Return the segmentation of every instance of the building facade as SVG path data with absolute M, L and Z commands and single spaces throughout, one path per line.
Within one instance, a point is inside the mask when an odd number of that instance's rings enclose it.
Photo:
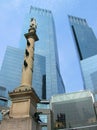
M 85 84 L 85 89 L 90 90 L 93 92 L 96 102 L 97 100 L 97 62 L 96 64 L 97 59 L 97 55 L 93 55 L 95 56 L 92 56 L 83 60 L 80 61 L 81 65 L 82 73 L 83 73 L 83 77 Z
M 1 68 L 0 75 L 0 85 L 5 86 L 7 91 L 12 91 L 15 87 L 19 86 L 19 84 L 21 80 L 22 65 L 24 56 L 23 52 L 22 52 L 18 49 L 8 46 L 6 49 L 6 50 L 3 61 Z
M 86 20 L 84 19 L 72 16 L 69 16 L 69 20 L 71 29 L 73 36 L 76 46 L 76 49 L 78 53 L 78 57 L 80 64 L 82 74 L 83 78 L 84 86 L 85 84 L 84 89 L 89 90 L 91 90 L 93 93 L 94 95 L 96 101 L 97 99 L 97 93 L 96 95 L 97 91 L 97 63 L 96 64 L 97 58 L 97 40 L 94 34 L 92 29 L 88 25 Z
M 96 130 L 97 128 L 97 122 L 96 115 L 94 107 L 94 101 L 92 93 L 89 91 L 81 91 L 79 92 L 70 93 L 66 94 L 62 94 L 53 96 L 52 97 L 50 101 L 50 106 L 52 111 L 53 123 L 53 129 L 62 129 L 67 130 L 72 129 L 70 130 L 76 129 L 83 130 Z
M 2 116 L 1 112 L 3 109 L 7 109 L 8 102 L 8 98 L 6 96 L 6 88 L 1 86 L 0 87 L 0 122 L 2 120 Z

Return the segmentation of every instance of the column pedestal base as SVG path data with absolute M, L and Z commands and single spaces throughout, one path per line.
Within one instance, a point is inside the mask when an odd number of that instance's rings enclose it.
M 5 119 L 1 122 L 0 126 L 0 130 L 41 130 L 41 129 L 40 125 L 33 120 L 33 118 L 28 117 L 26 118 L 12 118 L 14 119 L 10 118 L 11 119 Z

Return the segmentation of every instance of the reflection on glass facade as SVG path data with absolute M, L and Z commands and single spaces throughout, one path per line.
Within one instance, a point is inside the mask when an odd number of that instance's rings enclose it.
M 3 62 L 0 73 L 0 85 L 5 86 L 7 90 L 7 91 L 11 91 L 16 87 L 18 87 L 21 79 L 21 73 L 22 69 L 21 71 L 22 66 L 22 62 L 24 62 L 20 59 L 23 59 L 24 55 L 24 53 L 23 53 L 19 50 L 15 48 L 11 47 L 8 46 L 6 50 Z
M 35 60 L 34 61 L 33 75 L 32 80 L 32 86 L 40 98 L 41 99 L 45 99 L 46 98 L 45 94 L 45 90 L 46 84 L 44 83 L 46 82 L 45 79 L 46 81 L 45 77 L 46 73 L 45 62 L 45 57 L 37 54 L 35 54 L 34 57 Z M 43 90 L 44 88 L 44 92 Z
M 93 97 L 91 92 L 87 91 L 82 91 L 80 92 L 72 93 L 68 94 L 64 94 L 53 96 L 52 96 L 51 100 L 50 104 L 51 102 L 51 108 L 52 108 L 54 124 L 54 128 L 58 129 L 65 128 L 69 128 L 80 127 L 85 126 L 96 125 L 97 123 L 96 117 L 93 104 Z M 96 127 L 97 129 L 97 126 Z
M 49 101 L 45 100 L 42 100 L 41 102 L 37 104 L 37 110 L 41 112 L 39 116 L 41 121 L 42 121 L 41 127 L 42 125 L 42 130 L 46 130 L 50 129 L 51 130 L 51 125 L 50 121 L 51 123 L 50 116 L 51 118 L 51 113 L 49 113 L 50 111 Z M 44 124 L 45 124 L 45 125 L 44 126 Z
M 6 106 L 7 108 L 8 99 L 7 101 L 6 92 L 6 88 L 1 86 L 0 87 L 0 120 L 1 122 L 2 118 L 1 110 L 5 108 Z
M 0 86 L 0 107 L 6 107 L 7 105 L 7 100 L 8 102 L 6 95 L 6 88 Z
M 96 102 L 97 100 L 97 61 L 96 63 L 97 59 L 97 55 L 96 55 L 94 56 L 93 56 L 81 61 L 81 66 L 84 80 L 85 84 L 85 89 L 91 90 L 93 92 Z
M 88 25 L 85 19 L 80 18 L 72 16 L 69 16 L 70 25 L 71 27 L 75 42 L 76 42 L 77 47 L 79 55 L 79 56 L 81 60 L 95 55 L 97 54 L 97 40 L 92 30 Z
M 21 81 L 22 67 L 24 56 L 24 51 L 20 49 L 8 46 L 6 50 L 5 56 L 3 62 L 0 73 L 0 85 L 5 86 L 6 86 L 7 91 L 12 91 L 14 88 L 19 86 Z M 43 77 L 45 74 L 45 58 L 44 56 L 36 55 L 35 54 L 35 58 L 36 60 L 34 62 L 34 68 L 33 72 L 32 85 L 39 97 L 42 98 L 42 87 L 43 87 L 45 83 L 43 79 Z
M 50 107 L 49 108 L 49 103 L 39 103 L 38 105 L 37 103 L 37 108 L 40 109 L 49 109 Z
M 43 123 L 47 123 L 47 115 L 40 115 L 40 118 Z
M 43 92 L 45 89 L 45 93 L 44 96 L 46 96 L 46 99 L 50 99 L 51 96 L 58 93 L 63 93 L 65 92 L 65 88 L 63 83 L 62 78 L 60 74 L 59 66 L 59 62 L 57 48 L 55 32 L 54 23 L 53 19 L 52 12 L 48 10 L 36 8 L 31 7 L 30 9 L 30 13 L 26 15 L 24 22 L 24 28 L 23 26 L 22 36 L 20 40 L 20 48 L 24 49 L 26 45 L 26 41 L 24 37 L 23 38 L 24 33 L 26 33 L 29 27 L 30 20 L 31 18 L 35 18 L 37 22 L 37 34 L 39 38 L 39 42 L 38 40 L 35 44 L 35 54 L 37 54 L 45 57 L 46 61 L 46 67 L 45 65 L 46 71 L 46 75 L 45 75 L 43 80 L 47 81 L 46 82 L 44 87 L 43 88 Z M 46 89 L 44 88 L 45 86 L 46 88 Z M 35 58 L 34 60 L 36 60 Z
M 49 102 L 50 101 L 45 100 L 47 101 L 41 101 L 41 102 L 37 104 L 37 109 L 40 110 L 49 110 L 50 109 Z M 41 115 L 40 113 L 40 118 L 43 123 L 47 123 L 47 113 L 46 115 L 42 113 Z

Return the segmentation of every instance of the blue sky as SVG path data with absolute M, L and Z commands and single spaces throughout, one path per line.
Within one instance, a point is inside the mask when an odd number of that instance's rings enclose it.
M 79 67 L 79 63 L 77 59 L 77 53 L 76 55 L 75 45 L 73 40 L 72 35 L 70 28 L 68 19 L 68 15 L 71 15 L 79 17 L 84 18 L 86 19 L 90 27 L 92 27 L 93 30 L 96 36 L 97 36 L 97 0 L 1 0 L 0 3 L 0 50 L 0 67 L 1 67 L 4 56 L 5 51 L 7 46 L 9 45 L 15 47 L 19 47 L 19 41 L 21 36 L 24 20 L 25 15 L 29 12 L 30 6 L 42 8 L 51 10 L 52 11 L 55 23 L 56 31 L 57 42 L 59 57 L 60 64 L 60 68 L 64 83 L 66 87 L 66 91 L 69 92 L 82 90 L 83 88 L 83 84 Z

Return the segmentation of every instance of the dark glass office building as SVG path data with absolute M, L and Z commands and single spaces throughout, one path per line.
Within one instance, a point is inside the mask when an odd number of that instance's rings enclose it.
M 76 43 L 80 59 L 81 60 L 82 60 L 95 55 L 97 54 L 97 40 L 94 34 L 92 29 L 90 28 L 92 27 L 89 27 L 86 20 L 84 19 L 72 16 L 69 16 L 70 25 L 72 30 L 73 36 Z
M 25 32 L 26 34 L 29 28 L 31 18 L 35 18 L 37 22 L 37 34 L 39 38 L 39 41 L 35 42 L 34 64 L 33 73 L 33 77 L 32 82 L 33 80 L 32 87 L 33 87 L 40 98 L 41 99 L 50 99 L 50 98 L 52 95 L 65 92 L 65 89 L 63 81 L 60 73 L 59 66 L 59 61 L 58 56 L 56 39 L 55 32 L 53 17 L 51 11 L 46 10 L 42 9 L 36 8 L 31 7 L 30 10 L 29 14 L 27 14 L 24 20 L 24 25 L 20 41 L 20 47 L 19 49 L 11 47 L 8 47 L 6 51 L 3 63 L 1 68 L 0 77 L 0 85 L 5 86 L 9 92 L 10 91 L 11 91 L 20 84 L 21 80 L 22 66 L 24 57 L 24 53 L 26 45 L 26 40 L 24 36 Z

